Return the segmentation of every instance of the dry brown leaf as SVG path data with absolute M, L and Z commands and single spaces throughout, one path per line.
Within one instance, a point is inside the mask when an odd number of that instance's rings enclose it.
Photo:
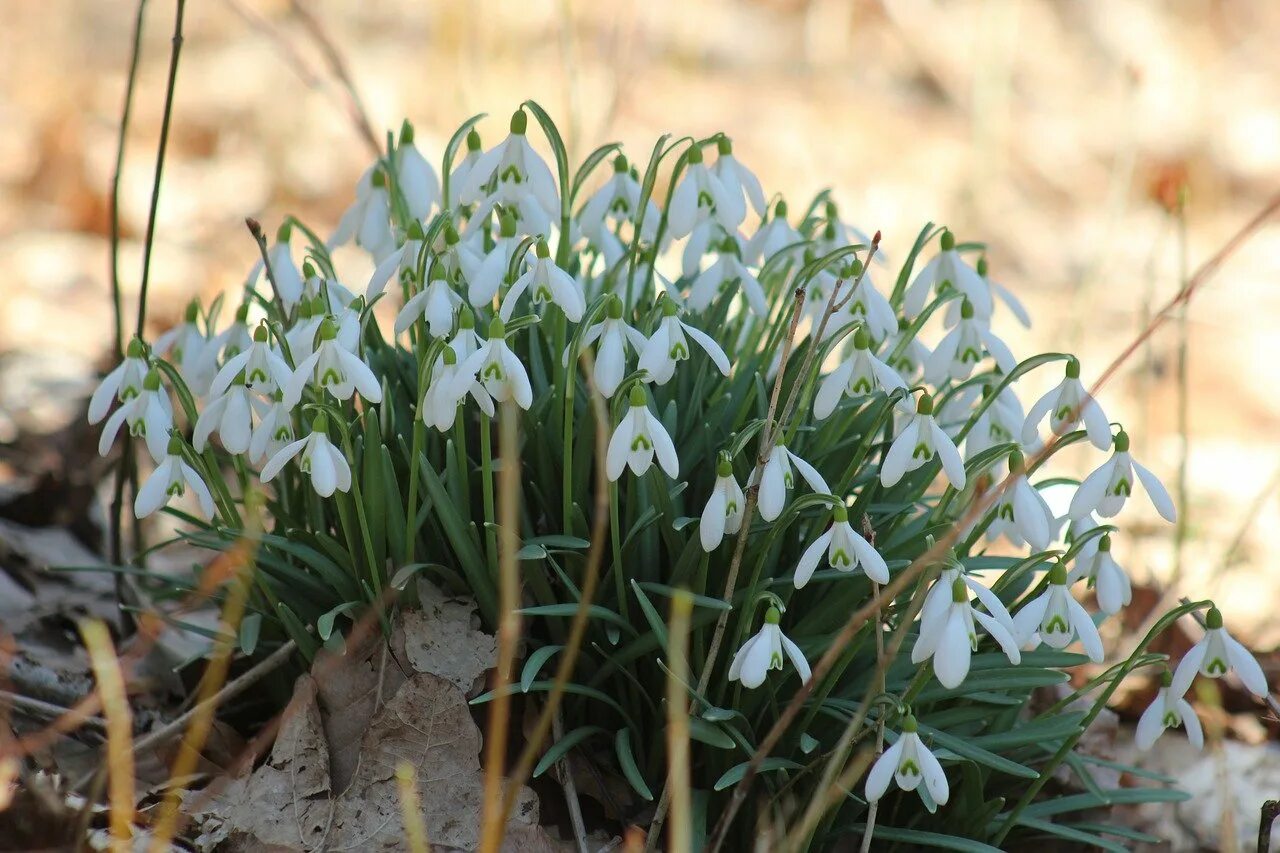
M 471 697 L 478 678 L 496 665 L 497 652 L 496 639 L 480 630 L 474 602 L 469 599 L 449 596 L 428 581 L 420 581 L 418 588 L 423 610 L 405 611 L 402 622 L 403 645 L 408 662 L 416 671 L 435 675 L 448 679 L 467 695 Z

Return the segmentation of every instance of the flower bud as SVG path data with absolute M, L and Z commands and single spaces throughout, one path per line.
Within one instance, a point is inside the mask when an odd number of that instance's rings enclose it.
M 254 341 L 258 343 L 265 343 L 269 338 L 269 331 L 265 323 L 255 328 L 253 336 Z
M 854 333 L 854 348 L 860 350 L 868 350 L 870 347 L 870 338 L 864 326 L 859 326 Z
M 1065 585 L 1066 581 L 1067 573 L 1065 564 L 1058 560 L 1051 568 L 1049 574 L 1049 584 Z
M 505 336 L 505 324 L 500 317 L 494 317 L 491 322 L 489 328 L 489 339 L 494 340 L 502 340 Z
M 1111 538 L 1110 534 L 1105 534 L 1099 539 L 1098 546 L 1098 550 L 1101 552 L 1109 552 L 1111 548 Z
M 500 236 L 504 238 L 515 238 L 517 231 L 516 218 L 512 212 L 508 210 L 504 210 L 499 216 L 499 224 Z
M 726 456 L 722 455 L 717 464 L 717 476 L 724 478 L 731 476 L 733 471 L 732 463 Z
M 156 392 L 160 390 L 161 384 L 161 378 L 160 373 L 156 368 L 151 368 L 144 377 L 143 384 L 144 390 L 151 392 Z
M 974 309 L 968 298 L 962 300 L 961 311 L 961 318 L 966 320 L 974 318 Z
M 914 733 L 918 731 L 918 724 L 914 715 L 908 714 L 903 719 L 901 729 L 902 733 Z
M 616 320 L 621 319 L 623 312 L 623 308 L 621 300 L 615 295 L 611 295 L 607 302 L 607 314 L 610 319 Z
M 337 335 L 337 326 L 332 317 L 326 316 L 320 323 L 317 333 L 318 340 L 323 341 L 334 340 Z

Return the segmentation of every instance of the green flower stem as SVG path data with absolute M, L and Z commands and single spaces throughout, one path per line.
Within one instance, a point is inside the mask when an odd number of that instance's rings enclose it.
M 493 477 L 491 425 L 491 419 L 481 412 L 480 419 L 480 434 L 483 506 L 486 536 L 486 548 L 491 576 L 496 578 L 498 570 L 498 557 L 496 533 L 494 529 L 496 518 Z
M 1183 615 L 1212 606 L 1212 601 L 1204 600 L 1180 605 L 1158 620 L 1119 670 L 1082 721 L 1076 734 L 1066 740 L 1042 769 L 1039 777 L 1028 785 L 1022 796 L 1011 810 L 991 842 L 996 846 L 1001 845 L 1027 806 L 1031 803 L 1104 708 L 1124 677 L 1137 668 L 1145 653 L 1147 646 L 1161 633 Z
M 613 563 L 610 572 L 613 576 L 618 609 L 625 620 L 630 621 L 628 597 L 622 559 L 622 543 L 619 516 L 619 502 L 618 487 L 616 482 L 611 482 L 609 488 L 610 532 L 611 536 Z

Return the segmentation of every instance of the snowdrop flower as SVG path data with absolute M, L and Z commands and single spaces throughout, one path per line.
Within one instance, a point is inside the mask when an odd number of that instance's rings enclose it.
M 1106 519 L 1118 514 L 1133 492 L 1135 471 L 1153 506 L 1164 519 L 1172 523 L 1176 518 L 1176 510 L 1169 494 L 1161 482 L 1152 472 L 1132 458 L 1130 451 L 1130 438 L 1122 428 L 1114 437 L 1114 454 L 1082 482 L 1073 497 L 1068 514 L 1075 519 L 1094 511 Z
M 447 346 L 434 366 L 419 411 L 424 422 L 442 432 L 446 431 L 454 425 L 458 407 L 468 394 L 472 396 L 484 414 L 492 418 L 495 412 L 492 398 L 481 383 L 472 375 L 469 382 L 455 382 L 458 372 L 459 357 L 452 346 Z
M 336 491 L 348 492 L 351 486 L 351 473 L 349 465 L 343 453 L 331 443 L 327 431 L 327 416 L 321 413 L 312 421 L 312 431 L 308 437 L 294 441 L 281 449 L 270 459 L 261 471 L 260 478 L 263 483 L 271 481 L 289 461 L 300 455 L 300 469 L 310 477 L 313 489 L 322 497 L 328 498 Z
M 621 300 L 615 296 L 609 296 L 607 303 L 607 315 L 605 319 L 589 328 L 582 339 L 581 345 L 584 349 L 599 339 L 599 344 L 595 359 L 593 375 L 596 386 L 604 397 L 611 398 L 626 375 L 626 356 L 628 347 L 641 354 L 648 342 L 643 334 L 622 320 L 623 308 Z M 566 346 L 561 363 L 567 366 L 569 350 Z
M 434 337 L 444 337 L 452 330 L 455 312 L 462 303 L 462 299 L 451 288 L 445 276 L 445 271 L 442 264 L 438 263 L 433 267 L 427 286 L 408 300 L 398 314 L 394 326 L 394 331 L 397 336 L 402 334 L 412 326 L 419 318 L 425 318 L 430 335 Z
M 317 333 L 319 343 L 314 352 L 299 364 L 283 390 L 284 403 L 291 408 L 300 401 L 304 388 L 309 385 L 326 390 L 336 399 L 343 400 L 351 398 L 356 391 L 369 403 L 379 403 L 382 398 L 381 385 L 372 371 L 360 358 L 337 341 L 338 329 L 332 318 L 325 318 L 320 324 Z
M 906 380 L 911 381 L 921 373 L 931 354 L 930 350 L 914 334 L 908 338 L 910 331 L 910 322 L 904 317 L 897 320 L 897 331 L 885 339 L 883 350 L 885 354 L 884 361 Z
M 772 521 L 781 514 L 794 483 L 792 464 L 815 492 L 821 494 L 831 494 L 830 487 L 815 468 L 781 444 L 776 444 L 767 459 L 760 477 L 758 503 L 762 519 Z M 755 485 L 758 468 L 751 473 L 748 485 Z
M 956 576 L 950 585 L 950 601 L 936 596 L 932 600 L 943 605 L 922 609 L 919 635 L 911 654 L 912 663 L 920 664 L 931 658 L 938 681 L 947 689 L 954 689 L 963 682 L 969 671 L 972 653 L 977 650 L 978 638 L 975 620 L 999 645 L 1011 664 L 1018 665 L 1021 657 L 1008 615 L 1001 604 L 998 611 L 1004 619 L 979 611 L 972 605 L 966 580 Z M 943 579 L 939 580 L 929 592 L 941 588 L 947 592 Z
M 424 233 L 419 222 L 415 221 L 411 223 L 404 243 L 400 248 L 389 254 L 376 266 L 367 285 L 365 295 L 366 299 L 371 301 L 381 294 L 392 279 L 397 278 L 406 273 L 413 273 L 416 269 L 423 245 Z
M 535 152 L 526 137 L 527 116 L 522 109 L 514 113 L 510 122 L 510 132 L 506 139 L 479 157 L 459 183 L 459 199 L 464 205 L 478 202 L 499 203 L 519 211 L 522 219 L 541 224 L 536 233 L 546 233 L 546 223 L 559 217 L 560 201 L 551 171 L 540 155 Z M 485 191 L 491 181 L 496 181 L 492 191 Z
M 458 208 L 462 203 L 459 199 L 460 188 L 467 180 L 475 165 L 480 159 L 482 155 L 482 141 L 478 132 L 473 127 L 466 136 L 466 150 L 462 161 L 452 169 L 450 176 L 449 195 L 448 203 L 451 208 Z
M 820 420 L 827 418 L 835 409 L 844 395 L 854 398 L 872 394 L 879 390 L 889 395 L 900 389 L 906 391 L 907 385 L 896 372 L 870 352 L 870 338 L 862 327 L 854 332 L 854 351 L 845 361 L 822 379 L 814 401 L 814 417 Z
M 703 549 L 708 552 L 715 550 L 722 542 L 725 534 L 735 535 L 740 531 L 745 511 L 745 497 L 733 474 L 732 462 L 723 453 L 717 464 L 717 477 L 710 497 L 702 515 L 699 530 L 700 539 Z
M 489 394 L 498 402 L 513 401 L 522 409 L 527 410 L 532 403 L 532 390 L 528 376 L 523 364 L 507 345 L 505 339 L 505 324 L 500 317 L 491 321 L 488 339 L 461 363 L 453 381 L 458 386 L 449 391 L 460 400 L 470 389 L 473 382 L 477 377 Z
M 1074 356 L 1067 360 L 1063 381 L 1033 404 L 1026 418 L 1022 431 L 1022 440 L 1025 445 L 1037 439 L 1039 423 L 1048 415 L 1050 428 L 1055 435 L 1062 435 L 1071 430 L 1082 420 L 1089 440 L 1100 450 L 1110 449 L 1112 440 L 1109 422 L 1099 403 L 1085 389 L 1080 380 L 1080 363 Z
M 285 336 L 289 351 L 295 363 L 306 359 L 314 352 L 316 335 L 321 323 L 325 319 L 327 312 L 324 299 L 321 295 L 310 299 L 305 299 L 300 303 L 298 315 L 292 327 L 286 331 Z
M 332 277 L 318 275 L 309 262 L 304 262 L 303 267 L 304 282 L 303 289 L 304 298 L 310 300 L 319 306 L 318 313 L 323 314 L 324 312 L 337 313 L 350 305 L 357 297 L 351 290 Z
M 463 270 L 468 283 L 468 300 L 471 305 L 478 307 L 492 302 L 502 284 L 506 282 L 512 256 L 519 243 L 515 218 L 505 209 L 499 217 L 499 235 L 494 241 L 493 249 L 488 250 L 471 271 Z
M 284 404 L 282 392 L 276 391 L 270 403 L 256 406 L 259 416 L 259 422 L 253 431 L 250 442 L 248 456 L 249 461 L 255 465 L 261 464 L 273 456 L 286 445 L 294 440 L 291 409 Z
M 403 194 L 411 217 L 416 220 L 424 220 L 440 197 L 439 180 L 435 171 L 414 144 L 414 127 L 406 119 L 401 128 L 399 144 L 395 151 L 396 173 L 400 190 Z
M 1131 584 L 1128 576 L 1111 555 L 1111 538 L 1109 534 L 1105 534 L 1096 541 L 1096 547 L 1088 556 L 1082 554 L 1078 556 L 1074 567 L 1068 576 L 1068 583 L 1072 584 L 1081 579 L 1087 579 L 1088 585 L 1095 590 L 1100 610 L 1108 615 L 1113 615 L 1132 602 Z
M 201 454 L 205 449 L 209 436 L 216 430 L 225 449 L 230 454 L 244 453 L 249 449 L 252 435 L 252 403 L 244 374 L 240 372 L 225 390 L 209 402 L 199 416 L 195 424 L 192 445 Z
M 833 509 L 833 522 L 830 528 L 811 543 L 800 558 L 795 571 L 793 582 L 796 589 L 803 588 L 811 578 L 825 550 L 828 566 L 842 572 L 851 572 L 859 568 L 869 578 L 877 583 L 886 584 L 890 581 L 886 562 L 864 537 L 855 531 L 849 522 L 847 508 L 842 504 L 837 504 Z
M 735 655 L 730 665 L 728 676 L 730 681 L 740 681 L 743 686 L 753 690 L 763 684 L 769 671 L 783 669 L 783 654 L 791 661 L 803 683 L 811 678 L 811 670 L 803 654 L 796 644 L 782 633 L 779 626 L 780 614 L 776 607 L 770 607 L 766 613 L 764 623 L 759 632 L 747 640 Z
M 767 317 L 769 310 L 764 291 L 758 280 L 743 264 L 739 257 L 739 249 L 735 240 L 728 238 L 718 245 L 718 259 L 709 267 L 695 278 L 690 288 L 687 306 L 696 311 L 702 311 L 709 307 L 718 294 L 739 288 L 752 312 L 760 317 Z
M 606 472 L 610 480 L 617 481 L 628 466 L 636 476 L 643 476 L 652 464 L 656 454 L 659 465 L 666 474 L 674 480 L 679 474 L 679 462 L 674 444 L 660 420 L 649 411 L 647 404 L 647 394 L 642 384 L 634 384 L 630 392 L 630 407 L 616 428 L 608 445 L 606 459 Z
M 647 371 L 653 382 L 660 386 L 666 384 L 673 376 L 677 362 L 687 360 L 690 355 L 690 347 L 686 335 L 704 350 L 721 373 L 727 377 L 730 372 L 730 363 L 722 348 L 707 334 L 682 321 L 678 304 L 668 297 L 662 300 L 663 316 L 653 334 L 643 346 L 638 367 Z
M 154 355 L 162 357 L 169 355 L 169 361 L 177 367 L 193 392 L 202 396 L 206 393 L 213 376 L 205 349 L 211 344 L 205 333 L 201 331 L 198 324 L 200 313 L 198 300 L 193 299 L 186 308 L 183 323 L 161 335 L 152 346 Z
M 287 220 L 277 230 L 275 243 L 269 248 L 267 257 L 270 265 L 270 279 L 286 311 L 291 311 L 301 298 L 303 290 L 303 279 L 292 257 L 290 243 L 292 227 Z
M 217 374 L 211 384 L 209 391 L 209 397 L 221 397 L 237 378 L 243 376 L 243 384 L 256 393 L 269 395 L 286 385 L 292 373 L 286 362 L 269 342 L 269 331 L 264 324 L 255 329 L 252 342 L 248 348 L 229 359 Z
M 125 356 L 121 363 L 103 378 L 91 397 L 88 409 L 88 420 L 90 424 L 97 424 L 105 418 L 110 409 L 113 400 L 122 403 L 126 403 L 140 395 L 143 389 L 143 383 L 149 371 L 145 345 L 139 338 L 134 338 L 127 346 Z
M 1023 647 L 1037 647 L 1041 642 L 1055 649 L 1067 648 L 1078 635 L 1084 650 L 1093 662 L 1100 663 L 1105 659 L 1099 632 L 1088 612 L 1071 596 L 1065 566 L 1060 562 L 1051 567 L 1047 589 L 1038 597 L 1024 606 L 1014 617 L 1015 634 Z
M 148 516 L 165 506 L 175 497 L 181 497 L 189 487 L 195 495 L 203 518 L 211 519 L 214 513 L 213 500 L 208 488 L 197 472 L 182 459 L 182 440 L 175 436 L 167 440 L 165 457 L 139 489 L 135 501 L 135 516 L 140 519 Z
M 869 273 L 865 271 L 861 259 L 853 258 L 845 271 L 845 279 L 854 283 L 852 289 L 847 296 L 848 301 L 844 309 L 852 319 L 859 320 L 864 324 L 873 339 L 882 340 L 894 334 L 899 329 L 898 320 L 888 300 L 876 289 Z
M 803 241 L 802 235 L 787 222 L 788 207 L 785 201 L 779 199 L 774 210 L 774 216 L 763 223 L 757 232 L 747 242 L 743 250 L 743 258 L 750 264 L 757 265 L 766 261 L 788 246 L 794 246 Z M 717 166 L 724 161 L 722 157 Z
M 592 195 L 579 214 L 578 221 L 585 235 L 596 234 L 607 230 L 608 220 L 616 226 L 633 221 L 638 217 L 642 192 L 641 185 L 630 172 L 627 158 L 620 153 L 613 159 L 614 173 L 604 185 Z M 661 217 L 657 207 L 650 199 L 646 212 L 646 222 Z
M 1001 389 L 994 399 L 976 419 L 966 439 L 965 455 L 966 461 L 971 460 L 984 451 L 998 445 L 1015 442 L 1020 435 L 1025 418 L 1022 405 L 1011 384 Z M 1039 447 L 1038 439 L 1034 439 L 1030 442 L 1023 442 L 1024 449 L 1031 450 Z M 994 385 L 983 386 L 981 393 L 984 400 L 991 395 Z M 960 419 L 961 428 L 968 420 L 968 413 Z M 998 368 L 992 380 L 999 381 L 1001 377 Z M 953 400 L 960 395 L 953 395 Z
M 367 169 L 358 182 L 356 190 L 356 199 L 343 215 L 334 233 L 328 241 L 330 247 L 341 246 L 353 238 L 356 245 L 366 250 L 377 263 L 397 249 L 396 241 L 390 225 L 391 211 L 390 199 L 387 187 L 387 177 L 381 166 L 375 164 Z
M 959 452 L 952 440 L 935 421 L 933 414 L 933 399 L 927 394 L 922 394 L 917 401 L 915 414 L 894 440 L 885 456 L 881 470 L 881 484 L 887 488 L 899 482 L 906 473 L 916 470 L 930 461 L 936 456 L 940 459 L 943 471 L 954 488 L 963 489 L 966 479 L 964 465 Z
M 914 716 L 908 715 L 903 720 L 901 733 L 895 743 L 883 752 L 872 767 L 867 776 L 865 794 L 869 802 L 876 802 L 885 794 L 892 779 L 903 792 L 917 790 L 922 780 L 929 795 L 936 804 L 945 805 L 949 798 L 949 788 L 944 771 L 937 759 L 918 736 L 918 725 Z
M 690 233 L 681 255 L 681 275 L 686 278 L 695 278 L 701 270 L 703 258 L 716 246 L 728 242 L 736 246 L 740 255 L 745 250 L 747 242 L 737 230 L 727 230 L 714 219 L 707 219 L 697 224 Z
M 516 281 L 503 299 L 499 314 L 504 322 L 510 321 L 516 302 L 525 291 L 532 288 L 534 305 L 550 302 L 557 304 L 572 323 L 580 321 L 585 310 L 585 299 L 578 283 L 567 273 L 559 268 L 550 257 L 549 249 L 545 240 L 538 240 L 535 251 L 536 259 Z
M 1205 634 L 1186 654 L 1179 663 L 1174 673 L 1169 691 L 1171 695 L 1180 697 L 1184 695 L 1190 686 L 1197 672 L 1211 678 L 1219 678 L 1234 670 L 1242 683 L 1250 692 L 1261 698 L 1269 696 L 1269 688 L 1264 672 L 1248 649 L 1232 637 L 1224 627 L 1221 612 L 1212 606 L 1205 616 Z
M 925 366 L 925 380 L 937 387 L 949 378 L 957 382 L 966 379 L 985 354 L 989 353 L 1000 370 L 1007 374 L 1016 368 L 1017 362 L 1009 348 L 985 325 L 976 318 L 972 304 L 966 299 L 961 307 L 961 318 L 958 324 L 944 336 L 932 353 Z
M 1203 748 L 1203 730 L 1195 711 L 1182 695 L 1171 692 L 1172 675 L 1166 669 L 1162 674 L 1161 685 L 1154 700 L 1141 716 L 1135 730 L 1135 745 L 1142 751 L 1149 750 L 1166 729 L 1185 726 L 1188 741 L 1198 750 Z
M 678 239 L 689 235 L 697 224 L 713 218 L 728 231 L 734 231 L 745 217 L 746 207 L 741 193 L 734 195 L 725 186 L 705 165 L 701 148 L 696 143 L 688 149 L 685 170 L 671 197 L 671 202 L 668 211 L 668 224 L 672 237 Z
M 992 617 L 1000 623 L 1011 636 L 1017 637 L 1012 617 L 997 595 L 977 579 L 965 573 L 964 569 L 952 552 L 940 572 L 938 578 L 928 591 L 921 612 L 922 625 L 924 620 L 937 618 L 934 614 L 947 611 L 954 600 L 954 581 L 961 580 L 978 599 Z
M 986 257 L 982 255 L 977 262 L 976 271 L 980 277 L 988 286 L 994 296 L 1004 302 L 1021 324 L 1026 328 L 1030 328 L 1032 324 L 1029 312 L 1017 297 L 1012 292 L 989 276 L 989 265 Z M 949 310 L 953 307 L 948 305 Z
M 712 168 L 712 173 L 720 181 L 726 192 L 740 203 L 743 195 L 761 219 L 767 214 L 767 202 L 758 178 L 733 155 L 732 141 L 727 137 L 721 136 L 717 142 L 718 158 Z M 785 220 L 785 209 L 782 215 Z
M 992 311 L 992 300 L 989 286 L 961 257 L 955 247 L 955 238 L 950 231 L 944 231 L 941 237 L 941 251 L 922 268 L 906 291 L 903 304 L 904 312 L 908 318 L 915 318 L 925 309 L 931 289 L 939 296 L 950 290 L 955 290 L 970 301 L 976 319 L 985 325 L 989 323 Z
M 127 423 L 130 435 L 136 438 L 143 438 L 154 460 L 159 464 L 166 458 L 169 432 L 173 425 L 172 409 L 168 396 L 161 388 L 159 370 L 150 369 L 142 381 L 142 390 L 114 412 L 103 426 L 98 449 L 101 456 L 107 456 L 121 427 Z
M 1025 543 L 1038 552 L 1048 548 L 1056 526 L 1052 511 L 1038 489 L 1030 485 L 1024 465 L 1024 459 L 1021 451 L 1015 450 L 1008 455 L 1008 470 L 1015 475 L 1013 483 L 1001 496 L 993 511 L 993 519 L 986 533 L 988 539 L 993 541 L 1003 535 L 1016 547 L 1020 547 Z
M 837 249 L 853 245 L 871 246 L 873 239 L 872 235 L 840 219 L 837 205 L 828 198 L 825 205 L 825 223 L 822 232 L 815 240 L 820 255 L 828 254 Z M 883 266 L 888 262 L 884 252 L 878 251 L 874 257 L 874 263 Z

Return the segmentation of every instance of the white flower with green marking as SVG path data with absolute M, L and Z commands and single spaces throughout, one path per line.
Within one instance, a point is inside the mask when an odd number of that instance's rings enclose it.
M 679 461 L 674 444 L 662 423 L 648 410 L 647 394 L 642 385 L 636 384 L 631 387 L 628 409 L 615 429 L 607 447 L 606 462 L 606 471 L 610 480 L 617 480 L 628 466 L 636 476 L 643 476 L 651 466 L 655 458 L 664 472 L 674 480 L 679 474 Z
M 722 375 L 729 376 L 731 366 L 728 357 L 716 341 L 704 332 L 684 322 L 680 317 L 680 306 L 673 300 L 665 297 L 661 302 L 663 315 L 653 333 L 643 345 L 638 366 L 647 371 L 651 380 L 659 386 L 666 384 L 673 376 L 677 363 L 689 359 L 691 352 L 690 339 L 706 352 Z
M 1243 685 L 1256 696 L 1264 698 L 1270 694 L 1265 674 L 1252 654 L 1225 629 L 1220 611 L 1214 606 L 1207 613 L 1205 619 L 1205 634 L 1182 658 L 1173 675 L 1170 691 L 1173 695 L 1183 696 L 1189 688 L 1197 672 L 1209 678 L 1220 678 L 1233 670 Z
M 718 548 L 726 534 L 733 535 L 739 533 L 745 514 L 745 494 L 733 475 L 732 461 L 723 453 L 717 464 L 717 478 L 702 515 L 699 528 L 700 542 L 705 551 L 710 552 Z
M 228 359 L 213 379 L 208 394 L 211 399 L 221 397 L 233 383 L 239 380 L 254 393 L 270 395 L 287 384 L 292 375 L 290 368 L 276 347 L 271 343 L 269 331 L 265 325 L 260 325 L 254 330 L 252 342 L 248 348 Z
M 789 659 L 803 683 L 811 678 L 811 670 L 804 655 L 797 645 L 783 634 L 780 628 L 780 614 L 776 607 L 770 607 L 765 616 L 765 620 L 759 632 L 748 639 L 736 653 L 731 661 L 728 675 L 729 681 L 740 681 L 743 686 L 752 689 L 761 686 L 771 670 L 782 670 L 784 666 L 784 656 Z
M 289 461 L 298 458 L 300 471 L 309 476 L 312 486 L 318 495 L 328 498 L 336 491 L 349 492 L 352 483 L 350 466 L 343 452 L 333 445 L 328 436 L 328 417 L 322 414 L 313 419 L 311 432 L 307 437 L 289 443 L 275 453 L 260 472 L 260 480 L 265 483 L 274 479 Z
M 916 414 L 908 419 L 886 453 L 880 474 L 881 484 L 887 488 L 899 482 L 905 474 L 919 468 L 938 457 L 947 478 L 956 489 L 963 488 L 966 481 L 964 464 L 959 452 L 951 438 L 944 432 L 934 419 L 933 398 L 923 393 L 916 402 Z
M 1182 695 L 1171 691 L 1172 676 L 1166 669 L 1162 674 L 1161 686 L 1155 698 L 1141 716 L 1135 729 L 1135 746 L 1146 752 L 1167 729 L 1184 727 L 1189 742 L 1197 749 L 1203 749 L 1203 730 L 1195 711 Z
M 793 578 L 795 589 L 803 588 L 812 577 L 825 552 L 827 565 L 841 572 L 852 572 L 858 570 L 877 583 L 886 584 L 890 581 L 886 562 L 870 543 L 855 530 L 849 522 L 847 508 L 842 504 L 837 504 L 833 509 L 833 524 L 811 543 L 799 559 Z
M 891 781 L 904 791 L 914 791 L 923 783 L 932 801 L 938 805 L 945 805 L 949 799 L 949 788 L 945 774 L 938 760 L 924 744 L 918 735 L 918 725 L 914 716 L 908 715 L 903 719 L 902 730 L 894 744 L 884 751 L 872 767 L 867 776 L 865 790 L 866 799 L 870 802 L 876 802 L 885 794 Z
M 104 424 L 99 439 L 98 451 L 101 456 L 107 456 L 122 426 L 127 424 L 130 436 L 143 439 L 154 460 L 159 463 L 165 459 L 169 442 L 169 432 L 173 426 L 173 416 L 169 395 L 162 389 L 159 371 L 153 368 L 148 371 L 143 380 L 141 391 L 118 408 Z
M 1109 422 L 1105 413 L 1097 402 L 1086 390 L 1080 380 L 1080 363 L 1072 356 L 1067 362 L 1063 381 L 1039 399 L 1029 411 L 1022 429 L 1022 442 L 1027 445 L 1038 439 L 1038 426 L 1047 414 L 1051 431 L 1056 435 L 1062 435 L 1074 429 L 1082 420 L 1090 441 L 1101 451 L 1111 448 L 1112 440 Z
M 958 687 L 968 674 L 972 653 L 977 651 L 978 643 L 977 625 L 981 626 L 998 644 L 1012 665 L 1020 663 L 1021 656 L 1009 614 L 997 597 L 989 592 L 979 600 L 991 613 L 985 613 L 974 607 L 970 599 L 970 587 L 957 571 L 948 584 L 947 575 L 941 576 L 932 588 L 921 613 L 919 634 L 911 654 L 911 662 L 919 664 L 931 659 L 939 682 L 950 690 Z
M 1132 591 L 1129 577 L 1111 554 L 1111 535 L 1105 534 L 1095 541 L 1097 545 L 1086 554 L 1083 549 L 1068 577 L 1068 583 L 1072 584 L 1082 579 L 1087 579 L 1088 586 L 1094 589 L 1100 610 L 1109 615 L 1113 615 L 1132 602 Z
M 672 237 L 678 239 L 689 235 L 696 225 L 713 218 L 727 231 L 735 231 L 745 217 L 746 207 L 741 193 L 731 192 L 705 164 L 701 148 L 696 144 L 689 148 L 685 170 L 673 193 L 668 213 L 669 229 Z
M 139 489 L 134 504 L 135 516 L 140 519 L 150 515 L 167 505 L 175 498 L 184 496 L 188 487 L 196 497 L 200 513 L 206 519 L 212 519 L 214 512 L 213 499 L 207 486 L 197 472 L 182 459 L 182 440 L 175 436 L 166 440 L 166 455 L 156 468 Z
M 907 391 L 907 384 L 894 370 L 875 356 L 870 349 L 870 337 L 864 329 L 860 328 L 854 332 L 854 347 L 852 352 L 844 361 L 821 380 L 814 399 L 813 412 L 815 418 L 823 420 L 830 416 L 843 397 L 858 398 L 878 392 L 890 394 L 897 390 Z M 910 397 L 904 396 L 905 405 L 910 406 Z
M 372 371 L 357 355 L 341 345 L 336 339 L 338 335 L 337 326 L 331 318 L 326 318 L 320 323 L 317 333 L 319 343 L 314 352 L 299 364 L 283 390 L 285 404 L 293 408 L 300 401 L 305 388 L 310 386 L 317 392 L 326 391 L 339 400 L 349 400 L 357 391 L 369 403 L 381 402 L 382 396 L 381 385 Z
M 490 396 L 498 402 L 514 401 L 520 408 L 527 410 L 533 401 L 532 387 L 524 365 L 507 344 L 505 324 L 501 319 L 496 317 L 491 321 L 488 339 L 481 343 L 465 360 L 461 361 L 450 393 L 459 400 L 471 390 L 472 383 L 478 379 Z
M 555 264 L 545 240 L 538 240 L 535 249 L 535 259 L 515 282 L 503 298 L 499 315 L 504 322 L 510 322 L 516 303 L 526 291 L 530 291 L 534 306 L 553 302 L 563 311 L 567 319 L 575 323 L 581 320 L 585 309 L 585 299 L 580 285 L 574 278 Z
M 88 420 L 90 424 L 97 424 L 107 416 L 113 401 L 127 403 L 141 395 L 145 378 L 149 370 L 146 354 L 146 346 L 140 339 L 134 338 L 127 346 L 125 357 L 118 366 L 105 376 L 93 393 L 88 408 Z
M 1176 521 L 1176 510 L 1169 493 L 1154 473 L 1133 459 L 1130 450 L 1130 438 L 1122 428 L 1114 437 L 1114 454 L 1082 482 L 1072 498 L 1068 514 L 1073 518 L 1083 517 L 1094 511 L 1103 518 L 1110 518 L 1118 514 L 1133 493 L 1135 485 L 1135 473 L 1155 509 L 1166 520 L 1172 523 Z
M 1065 649 L 1078 637 L 1087 655 L 1096 663 L 1101 663 L 1105 657 L 1100 635 L 1092 617 L 1072 596 L 1068 585 L 1066 568 L 1060 561 L 1051 568 L 1046 589 L 1043 593 L 1023 606 L 1014 617 L 1015 634 L 1021 646 L 1034 648 L 1042 643 L 1056 649 Z
M 755 485 L 759 473 L 758 507 L 762 518 L 766 521 L 773 521 L 780 515 L 785 506 L 794 484 L 793 466 L 813 491 L 819 494 L 831 494 L 830 486 L 815 468 L 783 445 L 777 443 L 770 452 L 762 471 L 753 468 L 748 485 Z

